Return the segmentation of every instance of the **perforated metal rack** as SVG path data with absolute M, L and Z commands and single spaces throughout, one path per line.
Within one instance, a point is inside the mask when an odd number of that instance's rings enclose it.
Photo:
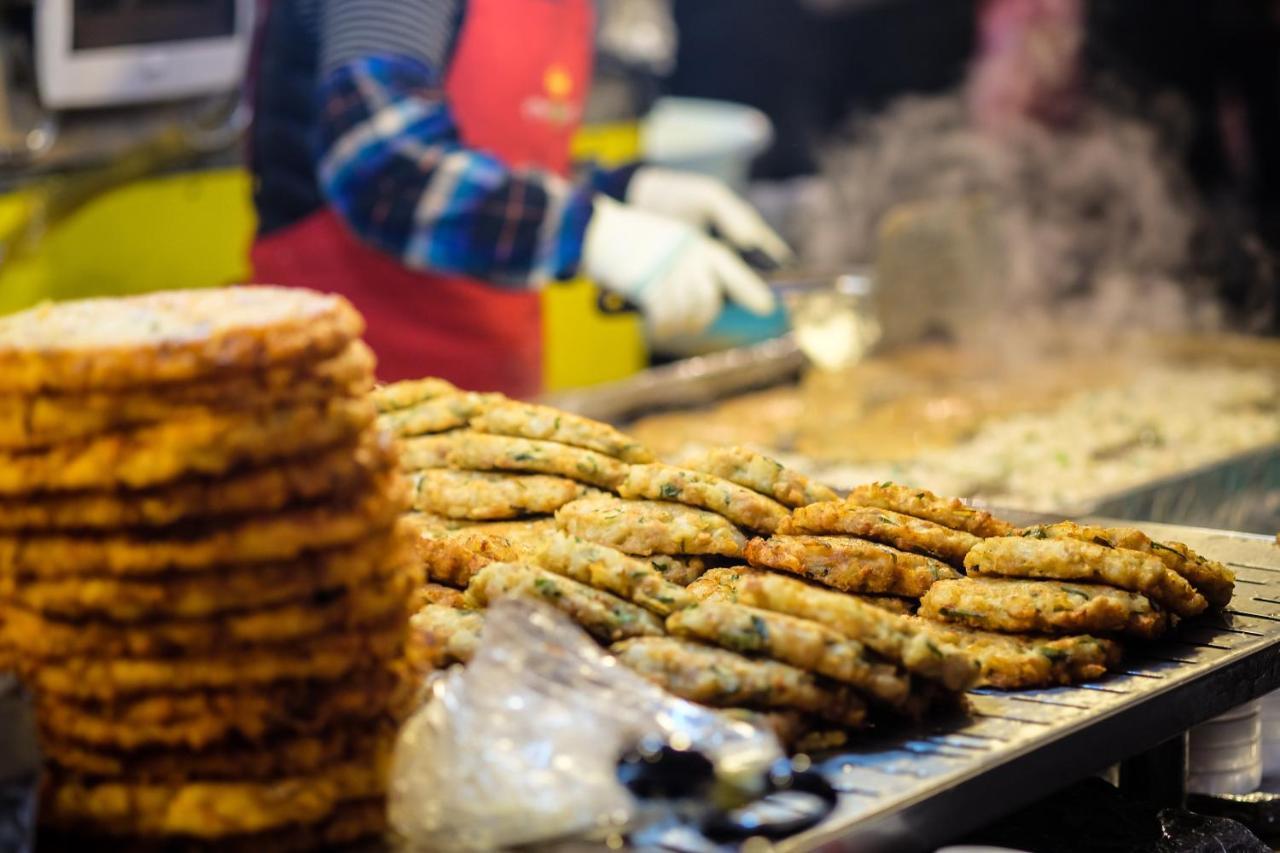
M 978 690 L 971 697 L 974 714 L 966 721 L 860 743 L 820 764 L 842 795 L 835 812 L 816 828 L 780 844 L 782 850 L 847 849 L 861 851 L 930 849 L 1073 781 L 1156 745 L 1199 723 L 1280 686 L 1280 547 L 1273 538 L 1146 523 L 1141 527 L 1157 538 L 1185 542 L 1198 551 L 1231 565 L 1237 574 L 1236 596 L 1226 613 L 1189 621 L 1160 643 L 1130 646 L 1122 668 L 1102 681 L 1077 687 L 1015 692 Z

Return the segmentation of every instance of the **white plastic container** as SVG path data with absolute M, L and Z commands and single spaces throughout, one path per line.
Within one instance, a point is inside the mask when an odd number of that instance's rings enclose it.
M 664 97 L 657 101 L 641 124 L 641 148 L 644 159 L 663 166 L 706 174 L 718 178 L 739 192 L 746 190 L 751 161 L 767 148 L 773 137 L 772 124 L 765 114 L 749 106 L 726 101 L 692 98 Z
M 1263 765 L 1262 730 L 1262 700 L 1254 700 L 1191 730 L 1189 739 L 1188 762 L 1188 789 L 1193 792 L 1213 795 L 1220 794 L 1243 794 L 1257 790 L 1261 782 Z

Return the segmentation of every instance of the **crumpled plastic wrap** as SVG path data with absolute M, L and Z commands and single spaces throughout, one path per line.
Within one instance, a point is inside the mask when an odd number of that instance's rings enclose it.
M 618 756 L 641 739 L 657 737 L 681 749 L 695 748 L 712 761 L 718 778 L 749 782 L 758 779 L 783 754 L 772 733 L 675 698 L 620 665 L 566 617 L 542 604 L 506 598 L 489 609 L 480 649 L 466 669 L 455 668 L 433 683 L 431 697 L 403 726 L 396 748 L 389 791 L 389 821 L 408 851 L 482 850 L 576 836 L 600 836 L 621 831 L 635 813 L 635 803 L 616 778 Z

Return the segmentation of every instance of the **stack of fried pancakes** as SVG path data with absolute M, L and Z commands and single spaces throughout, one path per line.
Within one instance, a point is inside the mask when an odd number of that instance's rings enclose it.
M 398 517 L 406 501 L 392 449 L 376 430 L 371 402 L 373 356 L 359 340 L 362 319 L 344 300 L 303 290 L 244 287 L 48 305 L 0 320 L 0 599 L 5 643 L 36 697 L 41 741 L 49 765 L 42 818 L 54 833 L 220 841 L 252 848 L 337 843 L 380 831 L 384 766 L 400 689 L 395 668 L 403 647 L 407 590 Z

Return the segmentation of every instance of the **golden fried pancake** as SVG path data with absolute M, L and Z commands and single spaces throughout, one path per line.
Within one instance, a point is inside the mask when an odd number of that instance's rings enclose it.
M 458 663 L 468 663 L 475 654 L 484 624 L 485 614 L 480 611 L 458 609 L 439 604 L 430 604 L 413 615 L 410 620 L 410 629 L 406 645 L 406 658 L 411 668 L 420 675 Z
M 90 847 L 95 853 L 247 853 L 311 853 L 317 851 L 345 850 L 355 843 L 370 842 L 387 831 L 386 805 L 384 797 L 376 797 L 339 803 L 330 815 L 317 822 L 295 824 L 279 829 L 206 839 L 183 836 L 142 838 L 126 836 L 111 837 L 95 832 L 77 834 L 46 826 L 41 828 L 40 843 L 44 853 L 78 853 Z
M 213 743 L 235 738 L 257 740 L 279 735 L 315 734 L 338 724 L 373 720 L 391 710 L 399 711 L 394 698 L 403 688 L 404 676 L 388 665 L 355 670 L 338 681 L 309 680 L 233 686 L 228 689 L 115 697 L 109 700 L 81 700 L 46 693 L 37 697 L 37 713 L 41 726 L 65 740 L 105 748 L 125 750 L 155 747 L 202 749 Z
M 1011 536 L 1015 529 L 1013 525 L 995 517 L 989 512 L 971 507 L 957 498 L 942 498 L 927 490 L 888 482 L 867 484 L 854 488 L 847 498 L 847 504 L 885 509 L 933 522 L 952 529 L 964 531 L 980 537 Z
M 847 502 L 822 502 L 797 509 L 778 531 L 787 534 L 843 535 L 860 537 L 891 546 L 900 550 L 934 557 L 959 567 L 970 549 L 983 540 L 967 531 L 952 529 L 931 521 L 876 507 L 860 507 Z
M 1074 634 L 1090 633 L 1109 634 L 1122 633 L 1145 639 L 1153 639 L 1163 634 L 1169 625 L 1168 613 L 1157 609 L 1145 595 L 1098 584 L 988 577 L 938 581 L 922 598 L 919 613 L 923 617 L 985 630 L 1012 633 Z
M 460 392 L 447 394 L 432 398 L 405 408 L 400 408 L 379 414 L 378 423 L 381 428 L 401 438 L 405 438 L 442 433 L 466 426 L 472 417 L 480 413 L 492 401 L 501 399 L 500 395 L 474 392 Z
M 168 747 L 124 751 L 83 745 L 63 739 L 48 731 L 41 732 L 39 740 L 43 756 L 64 770 L 92 777 L 125 777 L 132 783 L 181 784 L 190 780 L 217 781 L 265 780 L 318 772 L 340 762 L 357 760 L 372 753 L 380 742 L 388 739 L 392 725 L 388 719 L 341 725 L 312 734 L 273 737 L 257 743 L 241 741 L 211 745 L 201 750 L 176 750 Z
M 468 431 L 460 435 L 448 458 L 451 467 L 467 470 L 486 470 L 544 474 L 568 478 L 605 489 L 615 489 L 626 476 L 628 465 L 614 458 L 594 451 L 548 441 L 485 434 Z
M 224 474 L 238 465 L 255 464 L 297 456 L 353 440 L 373 421 L 373 408 L 366 399 L 338 398 L 327 401 L 272 408 L 212 413 L 100 435 L 42 450 L 0 453 L 0 494 L 25 495 L 35 492 L 86 489 L 143 488 L 168 483 L 187 476 Z
M 440 469 L 431 469 L 410 474 L 412 509 L 451 518 L 482 521 L 514 519 L 530 515 L 550 514 L 565 504 L 587 494 L 588 488 L 573 480 L 541 474 L 518 474 Z
M 742 528 L 772 534 L 789 518 L 787 509 L 772 498 L 714 475 L 658 463 L 632 466 L 617 490 L 623 498 L 671 501 L 701 508 L 721 515 Z
M 1118 642 L 1086 635 L 1053 637 L 1003 634 L 929 621 L 919 617 L 907 617 L 940 642 L 962 649 L 976 661 L 980 668 L 977 684 L 1011 690 L 1074 684 L 1100 678 L 1120 660 L 1122 648 Z
M 179 835 L 214 838 L 324 821 L 342 802 L 372 799 L 385 791 L 388 759 L 385 754 L 326 768 L 313 774 L 262 781 L 195 782 L 178 784 L 153 784 L 125 782 L 89 782 L 59 775 L 47 781 L 42 802 L 42 821 L 64 828 L 80 828 L 109 833 L 146 836 Z
M 672 637 L 645 637 L 616 643 L 610 648 L 620 662 L 681 698 L 715 707 L 745 706 L 758 709 L 792 709 L 812 713 L 838 724 L 857 728 L 865 721 L 866 705 L 849 686 L 825 681 L 793 666 L 770 660 L 748 658 L 727 650 L 701 645 Z
M 344 633 L 374 627 L 408 615 L 408 584 L 402 576 L 379 585 L 347 590 L 309 600 L 238 613 L 193 619 L 172 619 L 125 624 L 96 621 L 69 622 L 53 619 L 13 606 L 6 608 L 6 641 L 23 656 L 44 661 L 84 656 L 158 657 L 240 650 L 245 654 L 254 654 L 254 645 L 287 643 L 325 634 Z
M 1142 594 L 1161 606 L 1181 616 L 1197 616 L 1208 607 L 1208 602 L 1183 576 L 1172 570 L 1157 556 L 1139 551 L 1110 547 L 1072 538 L 1056 539 L 1040 539 L 1015 536 L 981 540 L 965 558 L 965 567 L 971 576 L 999 576 L 1099 583 Z
M 655 568 L 642 558 L 632 557 L 612 548 L 556 532 L 549 534 L 534 558 L 538 566 L 595 588 L 609 592 L 662 616 L 694 604 L 694 600 L 684 587 L 668 580 Z
M 429 469 L 447 468 L 449 455 L 466 434 L 468 430 L 454 430 L 443 433 L 417 436 L 400 439 L 400 464 L 404 471 L 418 471 Z
M 525 564 L 513 563 L 490 563 L 475 575 L 468 586 L 466 597 L 468 602 L 480 607 L 486 607 L 499 598 L 511 596 L 530 598 L 548 604 L 564 613 L 599 641 L 610 642 L 641 636 L 661 636 L 664 632 L 662 621 L 647 610 L 608 592 L 598 590 L 569 578 Z
M 594 496 L 580 499 L 564 506 L 556 514 L 557 523 L 564 532 L 582 539 L 609 546 L 628 554 L 648 556 L 659 554 L 678 556 L 700 555 L 741 556 L 748 539 L 727 519 L 708 510 L 665 501 L 627 501 L 608 496 Z
M 295 559 L 306 553 L 354 543 L 381 529 L 391 530 L 403 506 L 403 485 L 398 474 L 390 473 L 378 476 L 349 502 L 287 509 L 273 515 L 249 516 L 218 526 L 202 526 L 193 533 L 164 535 L 104 534 L 92 537 L 60 534 L 0 534 L 0 574 L 20 574 L 46 578 L 100 574 L 142 576 L 171 571 L 201 570 L 232 563 L 276 562 Z
M 507 562 L 520 559 L 522 554 L 509 539 L 499 535 L 461 530 L 440 534 L 419 535 L 414 538 L 411 546 L 414 555 L 423 568 L 425 576 L 428 580 L 463 589 L 481 568 L 493 562 Z
M 438 605 L 454 609 L 466 609 L 466 604 L 463 591 L 452 587 L 433 582 L 426 582 L 413 591 L 410 600 L 410 612 L 416 613 L 429 605 Z
M 242 409 L 249 405 L 259 408 L 280 408 L 295 404 L 321 402 L 334 397 L 358 398 L 368 392 L 373 382 L 374 357 L 366 345 L 356 340 L 338 354 L 324 361 L 287 363 L 259 373 L 235 374 L 219 379 L 164 386 L 158 389 L 130 389 L 113 392 L 25 395 L 0 395 L 0 448 L 15 449 L 42 447 L 145 424 L 205 416 L 215 411 Z
M 420 403 L 446 395 L 459 393 L 459 389 L 444 379 L 430 377 L 419 379 L 401 381 L 377 386 L 370 394 L 379 413 L 383 413 L 412 407 Z
M 812 620 L 862 644 L 914 674 L 939 682 L 951 690 L 962 690 L 972 685 L 978 674 L 977 663 L 961 650 L 938 641 L 925 628 L 932 623 L 906 617 L 866 603 L 854 596 L 813 586 L 793 578 L 767 571 L 743 567 L 711 570 L 689 586 L 689 590 L 698 600 L 726 601 Z
M 846 592 L 919 597 L 937 580 L 959 578 L 960 574 L 946 564 L 929 556 L 910 553 L 877 543 L 849 537 L 801 535 L 779 535 L 766 539 L 752 539 L 745 548 L 745 557 L 754 566 L 788 572 Z
M 248 654 L 242 651 L 175 658 L 136 658 L 70 659 L 33 665 L 22 660 L 24 674 L 36 690 L 81 699 L 107 700 L 119 696 L 142 693 L 193 691 L 207 689 L 226 689 L 248 684 L 267 685 L 281 681 L 304 679 L 336 680 L 381 660 L 388 660 L 401 653 L 406 627 L 404 619 L 397 618 L 390 623 L 366 632 L 324 635 L 275 646 L 263 646 Z
M 205 571 L 140 578 L 93 577 L 21 578 L 0 574 L 0 602 L 8 600 L 18 607 L 59 618 L 72 620 L 96 617 L 116 622 L 131 622 L 160 618 L 189 619 L 270 607 L 284 603 L 321 599 L 362 583 L 383 583 L 393 570 L 395 544 L 383 531 L 349 545 L 306 554 L 295 560 L 244 567 L 222 566 Z
M 835 491 L 785 467 L 777 461 L 743 447 L 712 448 L 695 458 L 684 463 L 686 467 L 714 475 L 773 498 L 785 506 L 795 508 L 818 502 L 837 500 L 839 495 Z
M 96 390 L 199 380 L 237 371 L 258 370 L 294 360 L 315 360 L 337 353 L 363 332 L 363 319 L 344 298 L 298 288 L 243 286 L 227 288 L 170 291 L 120 298 L 99 298 L 45 304 L 0 319 L 0 392 L 20 392 Z
M 472 418 L 472 428 L 480 432 L 554 442 L 590 450 L 631 463 L 643 463 L 655 461 L 653 454 L 633 439 L 607 424 L 569 413 L 547 406 L 511 400 L 499 400 L 493 402 Z
M 182 521 L 248 513 L 270 513 L 294 504 L 352 492 L 365 485 L 371 475 L 388 470 L 396 460 L 390 437 L 368 430 L 354 443 L 344 443 L 323 451 L 233 470 L 221 477 L 193 477 L 149 489 L 134 491 L 81 491 L 0 499 L 0 530 L 92 529 L 163 526 Z
M 728 602 L 704 601 L 696 606 L 671 615 L 665 623 L 670 634 L 710 643 L 739 653 L 766 657 L 850 685 L 891 706 L 903 706 L 911 692 L 910 676 L 893 665 L 870 657 L 862 644 L 814 621 Z

